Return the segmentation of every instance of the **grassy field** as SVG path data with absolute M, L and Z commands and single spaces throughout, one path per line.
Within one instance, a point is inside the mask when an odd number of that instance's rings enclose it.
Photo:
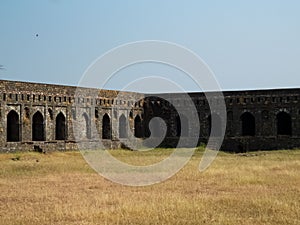
M 55 224 L 59 225 L 70 224 L 232 224 L 300 224 L 300 150 L 293 150 L 266 152 L 257 152 L 246 155 L 220 153 L 209 169 L 201 173 L 197 170 L 203 151 L 198 150 L 187 165 L 173 177 L 162 183 L 144 187 L 129 187 L 113 183 L 101 177 L 88 166 L 79 152 L 58 152 L 46 154 L 30 153 L 0 154 L 0 225 L 21 224 Z M 120 150 L 116 150 L 111 153 L 123 161 L 136 164 L 148 164 L 162 159 L 168 156 L 172 150 L 159 149 L 151 152 L 135 152 Z

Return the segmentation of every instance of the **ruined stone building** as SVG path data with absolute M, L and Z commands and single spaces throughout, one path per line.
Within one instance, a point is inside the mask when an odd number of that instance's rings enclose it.
M 185 100 L 180 93 L 166 94 L 173 100 L 169 102 L 161 98 L 140 93 L 103 90 L 56 85 L 9 81 L 1 80 L 0 85 L 0 152 L 21 151 L 43 149 L 44 151 L 59 150 L 73 150 L 78 148 L 78 143 L 90 143 L 100 139 L 106 148 L 115 148 L 124 147 L 121 143 L 131 135 L 141 140 L 151 135 L 148 125 L 153 117 L 161 117 L 167 125 L 166 135 L 160 145 L 162 147 L 175 147 L 180 136 L 186 139 L 186 143 L 188 147 L 189 139 L 193 134 L 190 129 L 193 125 L 186 116 L 178 114 L 172 105 L 175 101 L 186 110 L 190 110 L 185 105 Z M 283 149 L 300 147 L 300 89 L 276 89 L 272 90 L 232 91 L 223 92 L 226 105 L 227 123 L 224 140 L 221 149 L 238 152 L 263 149 Z M 211 113 L 208 102 L 204 93 L 190 93 L 189 95 L 196 107 L 199 118 L 199 131 L 198 144 L 206 143 L 210 135 L 211 118 L 222 121 L 217 112 Z M 155 135 L 159 135 L 159 130 Z

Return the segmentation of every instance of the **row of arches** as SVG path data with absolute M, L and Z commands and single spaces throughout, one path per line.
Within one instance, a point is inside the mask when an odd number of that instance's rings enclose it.
M 19 116 L 17 112 L 12 109 L 7 115 L 7 142 L 16 142 L 21 140 L 20 135 L 21 126 Z M 37 111 L 32 118 L 32 141 L 45 141 L 45 129 L 44 118 L 41 112 Z M 256 136 L 256 123 L 254 115 L 249 112 L 245 112 L 240 116 L 241 128 L 241 136 Z M 279 112 L 276 116 L 277 135 L 292 135 L 292 120 L 290 115 L 285 112 Z M 66 140 L 67 136 L 66 121 L 65 115 L 61 112 L 56 116 L 55 127 L 55 140 Z M 185 136 L 189 136 L 189 120 L 183 115 L 179 115 L 175 117 L 176 129 L 176 137 Z M 102 139 L 111 139 L 112 135 L 111 120 L 107 112 L 102 119 Z M 126 118 L 123 113 L 119 118 L 119 138 L 128 138 L 128 123 Z M 212 119 L 216 120 L 216 124 L 221 124 L 221 118 L 216 114 L 211 114 L 208 118 L 208 128 L 210 136 L 221 136 L 221 129 L 214 129 L 212 134 L 211 123 Z M 141 118 L 138 114 L 134 120 L 134 136 L 138 138 L 143 137 L 144 130 Z M 83 117 L 85 122 L 84 131 L 87 138 L 91 138 L 90 123 L 88 115 L 84 112 Z M 234 118 L 228 117 L 229 121 Z
M 102 139 L 111 139 L 112 135 L 111 123 L 111 119 L 107 113 L 106 112 L 102 118 Z M 126 118 L 124 114 L 122 114 L 119 118 L 119 138 L 128 138 L 128 123 Z M 134 120 L 134 136 L 138 138 L 141 138 L 143 133 L 143 129 L 141 118 L 138 114 Z M 85 123 L 85 126 L 83 127 L 82 128 L 86 138 L 90 139 L 91 137 L 91 132 L 90 123 L 88 115 L 85 112 L 83 115 Z
M 244 136 L 255 136 L 256 134 L 256 122 L 255 117 L 252 113 L 248 112 L 244 112 L 240 117 L 241 125 L 241 135 Z M 284 112 L 279 112 L 276 116 L 277 135 L 292 135 L 292 121 L 291 117 L 288 113 Z M 210 115 L 208 118 L 209 124 L 209 128 L 210 132 L 209 133 L 213 136 L 219 136 L 218 129 L 215 134 L 211 134 L 211 122 L 212 118 Z M 221 119 L 217 114 L 213 114 L 214 118 L 215 119 L 217 124 L 221 124 Z M 228 119 L 230 120 L 234 119 L 229 116 L 228 115 Z
M 111 139 L 111 123 L 110 118 L 107 113 L 103 116 L 102 123 L 102 139 Z M 128 138 L 128 123 L 126 118 L 123 113 L 119 118 L 119 138 Z M 144 137 L 143 136 L 143 129 L 141 117 L 138 115 L 137 115 L 134 120 L 134 136 L 138 138 Z
M 21 127 L 19 116 L 17 112 L 13 110 L 11 110 L 7 115 L 7 141 L 10 142 L 17 142 L 21 140 L 20 133 L 20 125 Z M 45 129 L 44 118 L 42 114 L 38 111 L 33 115 L 32 120 L 32 140 L 35 141 L 45 141 Z M 55 139 L 58 140 L 65 140 L 66 138 L 66 120 L 64 114 L 61 112 L 57 115 L 56 120 L 56 126 Z
M 241 136 L 256 136 L 256 123 L 255 118 L 253 114 L 249 112 L 245 112 L 240 116 L 241 126 Z M 292 122 L 291 117 L 288 113 L 284 112 L 279 112 L 276 116 L 277 135 L 292 135 Z M 208 132 L 209 136 L 217 137 L 221 135 L 221 119 L 219 115 L 215 113 L 212 114 L 207 117 L 208 128 Z M 189 123 L 187 118 L 183 115 L 177 115 L 175 119 L 175 131 L 177 137 L 184 136 L 182 137 L 189 136 Z M 217 125 L 220 124 L 220 126 L 215 129 L 212 129 L 212 120 L 214 120 Z M 228 116 L 228 121 L 233 120 L 233 116 Z
M 20 130 L 21 125 L 18 113 L 12 109 L 7 115 L 7 142 L 17 142 L 21 140 L 20 134 Z M 45 127 L 44 118 L 41 112 L 37 111 L 32 118 L 32 141 L 45 141 Z M 66 121 L 65 115 L 61 112 L 56 116 L 55 127 L 55 140 L 66 140 L 67 136 Z M 102 139 L 111 139 L 111 121 L 109 115 L 105 114 L 102 119 Z M 127 120 L 123 113 L 119 119 L 119 138 L 128 138 L 128 129 Z M 138 138 L 143 137 L 143 129 L 141 117 L 137 115 L 134 120 L 134 136 Z M 88 115 L 84 112 L 83 117 L 85 124 L 82 128 L 86 138 L 91 138 L 90 121 Z

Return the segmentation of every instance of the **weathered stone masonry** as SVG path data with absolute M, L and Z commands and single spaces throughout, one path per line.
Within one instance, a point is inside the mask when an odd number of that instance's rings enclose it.
M 105 146 L 109 148 L 117 148 L 122 146 L 120 140 L 123 134 L 134 130 L 134 120 L 142 119 L 143 115 L 142 101 L 136 103 L 134 99 L 143 97 L 141 94 L 125 92 L 120 93 L 116 91 L 89 89 L 66 86 L 8 81 L 0 81 L 0 116 L 1 120 L 0 127 L 0 151 L 4 152 L 43 149 L 43 151 L 60 150 L 70 150 L 77 149 L 77 145 L 75 137 L 79 137 L 79 142 L 83 143 L 85 142 L 90 143 L 94 141 L 96 146 L 96 139 L 101 137 Z M 115 125 L 121 117 L 129 125 L 120 137 L 118 127 L 112 128 L 112 120 L 116 120 Z M 118 95 L 127 100 L 121 100 L 117 103 L 113 101 Z M 117 104 L 116 110 L 112 111 L 112 104 Z M 99 95 L 95 97 L 95 92 Z M 92 126 L 96 126 L 95 130 Z
M 223 92 L 226 104 L 227 118 L 226 130 L 224 139 L 221 150 L 240 152 L 252 150 L 258 150 L 287 149 L 300 147 L 300 89 L 275 89 L 271 90 L 233 91 L 227 91 Z M 210 132 L 210 127 L 211 117 L 214 117 L 217 121 L 222 119 L 218 116 L 218 112 L 210 112 L 208 101 L 203 93 L 190 93 L 189 95 L 195 104 L 200 122 L 200 132 L 199 143 L 207 143 Z M 167 136 L 161 146 L 175 146 L 177 140 L 176 135 L 180 126 L 178 126 L 177 113 L 169 107 L 157 107 L 157 101 L 161 105 L 169 104 L 160 99 L 153 98 L 149 101 L 151 110 L 145 111 L 145 118 L 150 118 L 154 113 L 156 107 L 162 109 L 157 114 L 163 115 L 168 124 L 169 130 Z M 172 101 L 177 101 L 184 109 L 185 105 L 184 99 L 181 94 L 172 94 Z M 185 118 L 186 128 L 191 128 L 194 124 L 190 124 L 188 118 Z M 187 129 L 187 136 L 193 136 Z
M 163 98 L 153 97 L 139 93 L 102 90 L 55 85 L 8 81 L 0 81 L 0 151 L 5 152 L 41 149 L 45 151 L 58 150 L 70 150 L 77 149 L 77 143 L 93 143 L 97 146 L 97 138 L 101 139 L 105 146 L 109 148 L 117 148 L 122 146 L 122 140 L 126 140 L 130 134 L 138 138 L 144 138 L 150 136 L 148 125 L 150 119 L 157 116 L 163 118 L 167 125 L 167 134 L 160 146 L 173 147 L 177 144 L 180 135 L 186 139 L 186 145 L 189 146 L 189 137 L 194 135 L 190 131 L 193 124 L 183 115 L 179 116 L 172 104 L 175 100 L 185 110 L 189 110 L 185 103 L 185 99 L 182 94 L 165 94 L 173 100 L 166 102 Z M 277 89 L 273 90 L 239 91 L 224 91 L 227 115 L 227 125 L 222 149 L 229 151 L 243 151 L 263 149 L 282 149 L 300 147 L 300 89 Z M 216 121 L 221 120 L 217 112 L 211 113 L 207 99 L 203 93 L 189 93 L 197 109 L 200 125 L 199 129 L 200 133 L 198 144 L 207 142 L 210 132 L 210 125 L 212 116 Z M 122 95 L 121 99 L 115 98 Z M 218 133 L 212 135 L 218 136 Z

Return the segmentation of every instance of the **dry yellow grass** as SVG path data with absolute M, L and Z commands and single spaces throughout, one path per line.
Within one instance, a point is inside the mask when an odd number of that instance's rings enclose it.
M 287 151 L 258 152 L 253 156 L 248 157 L 239 155 L 220 153 L 209 169 L 202 173 L 197 170 L 203 151 L 196 152 L 191 161 L 177 174 L 165 182 L 150 186 L 142 187 L 129 187 L 116 184 L 104 179 L 92 170 L 85 162 L 79 152 L 71 152 L 43 154 L 34 153 L 0 154 L 0 224 L 6 225 L 15 224 L 145 224 L 294 224 L 300 224 L 300 150 L 291 150 Z M 139 164 L 147 164 L 151 162 L 158 161 L 170 154 L 170 150 L 159 149 L 153 152 L 141 153 L 117 150 L 112 153 L 124 161 Z

